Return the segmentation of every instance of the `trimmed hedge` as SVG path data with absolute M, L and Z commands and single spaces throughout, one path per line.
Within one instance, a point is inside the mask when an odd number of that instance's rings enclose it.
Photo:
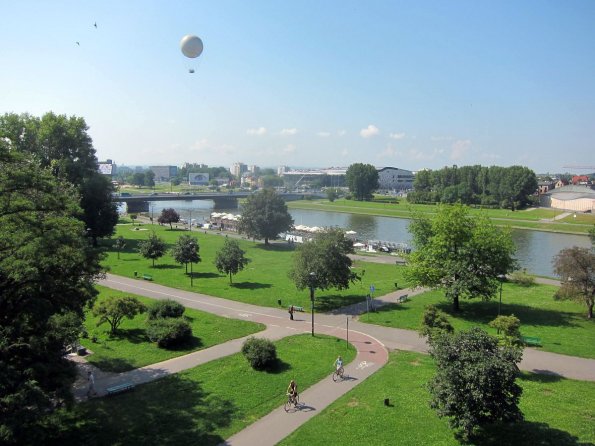
M 152 342 L 156 342 L 159 347 L 164 348 L 172 348 L 187 343 L 192 337 L 192 330 L 190 325 L 185 319 L 179 318 L 158 318 L 160 319 L 149 320 L 146 331 L 147 335 Z
M 178 318 L 182 316 L 185 310 L 184 306 L 176 301 L 169 299 L 164 300 L 158 300 L 149 308 L 148 313 L 148 319 L 153 320 L 161 318 Z
M 252 368 L 258 370 L 263 370 L 275 364 L 277 360 L 276 348 L 272 341 L 260 338 L 250 337 L 244 343 L 241 350 L 242 352 L 249 362 Z

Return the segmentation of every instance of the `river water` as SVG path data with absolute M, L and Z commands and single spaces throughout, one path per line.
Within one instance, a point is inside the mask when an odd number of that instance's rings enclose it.
M 380 240 L 394 242 L 410 243 L 410 235 L 407 230 L 410 220 L 386 217 L 331 212 L 291 209 L 290 212 L 296 225 L 301 224 L 308 226 L 336 226 L 357 232 L 356 237 L 360 240 Z M 585 235 L 576 235 L 514 229 L 512 233 L 513 240 L 517 248 L 516 256 L 522 268 L 526 268 L 528 272 L 539 275 L 553 277 L 552 259 L 560 250 L 574 246 L 591 247 L 590 239 Z M 157 218 L 163 208 L 175 208 L 182 218 L 196 220 L 197 224 L 205 222 L 214 211 L 214 202 L 206 200 L 187 200 L 189 201 L 151 202 L 152 217 Z M 217 209 L 217 212 L 241 213 L 239 209 Z

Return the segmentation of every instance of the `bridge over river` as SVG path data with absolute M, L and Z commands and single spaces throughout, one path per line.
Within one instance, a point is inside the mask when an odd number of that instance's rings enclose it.
M 210 192 L 162 193 L 140 194 L 114 194 L 111 200 L 121 203 L 126 203 L 128 212 L 149 212 L 149 203 L 155 201 L 174 201 L 179 200 L 183 201 L 200 200 L 212 200 L 215 204 L 215 209 L 233 208 L 237 207 L 237 200 L 250 196 L 254 192 Z M 309 197 L 314 198 L 323 198 L 327 195 L 320 193 L 312 192 L 304 193 L 287 192 L 278 194 L 286 201 L 299 200 Z

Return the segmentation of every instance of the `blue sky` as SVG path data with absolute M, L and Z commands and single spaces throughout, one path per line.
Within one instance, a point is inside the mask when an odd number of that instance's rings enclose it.
M 524 165 L 538 172 L 566 172 L 565 165 L 595 165 L 595 1 L 323 1 L 51 1 L 0 1 L 0 86 L 0 113 L 13 112 L 40 115 L 48 111 L 85 117 L 99 159 L 129 165 L 181 164 L 185 161 L 228 166 L 235 162 L 268 166 L 282 165 L 309 167 L 345 166 L 358 162 L 416 170 L 454 165 Z M 186 34 L 197 34 L 204 42 L 204 53 L 197 59 L 186 59 L 181 53 L 178 42 Z

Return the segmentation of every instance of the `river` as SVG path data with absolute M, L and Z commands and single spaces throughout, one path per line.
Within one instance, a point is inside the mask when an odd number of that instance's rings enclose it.
M 357 232 L 356 237 L 360 240 L 380 240 L 394 242 L 410 243 L 410 235 L 407 230 L 410 220 L 386 217 L 295 209 L 289 209 L 296 225 L 301 224 L 308 226 L 336 226 Z M 513 240 L 517 248 L 516 256 L 522 268 L 526 268 L 528 272 L 542 276 L 554 277 L 552 262 L 553 257 L 562 249 L 574 246 L 591 247 L 590 239 L 585 235 L 578 235 L 514 229 L 512 233 Z M 214 211 L 214 205 L 212 201 L 191 200 L 183 202 L 177 201 L 151 202 L 153 217 L 157 218 L 163 208 L 172 207 L 178 211 L 183 219 L 195 219 L 198 224 L 208 220 L 210 213 Z M 217 209 L 217 212 L 241 213 L 239 209 Z

